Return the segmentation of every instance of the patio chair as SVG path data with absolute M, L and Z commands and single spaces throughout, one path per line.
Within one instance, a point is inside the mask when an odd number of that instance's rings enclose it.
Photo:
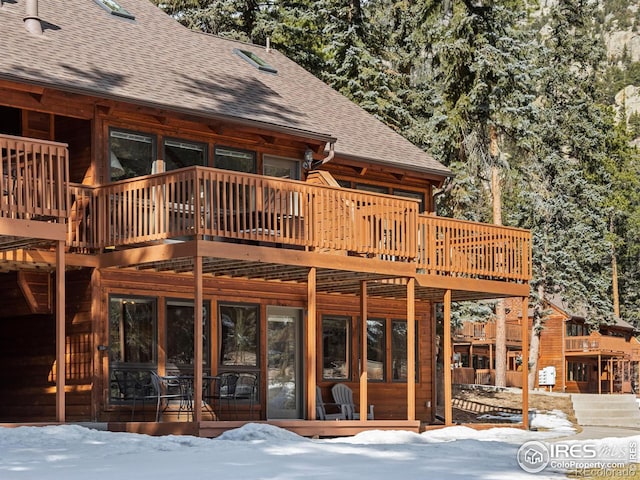
M 156 400 L 156 422 L 159 422 L 162 414 L 170 405 L 171 400 L 179 400 L 178 419 L 183 409 L 188 411 L 192 409 L 191 402 L 190 392 L 186 391 L 183 383 L 181 383 L 178 377 L 172 376 L 164 377 L 159 375 L 154 371 L 150 371 L 151 381 L 153 387 Z M 160 407 L 164 402 L 164 407 Z
M 118 399 L 127 403 L 131 402 L 131 421 L 134 421 L 136 407 L 138 402 L 142 402 L 142 409 L 144 414 L 146 400 L 157 400 L 148 376 L 145 380 L 143 375 L 139 372 L 123 370 L 114 370 L 113 375 L 118 392 Z
M 355 420 L 360 419 L 360 413 L 355 410 L 357 410 L 353 400 L 353 391 L 346 385 L 341 383 L 337 383 L 331 389 L 334 402 L 340 405 L 343 413 L 348 420 Z M 374 406 L 370 404 L 367 411 L 367 419 L 372 420 L 374 419 L 374 412 L 373 414 Z
M 218 380 L 215 385 L 215 390 L 213 395 L 214 403 L 217 403 L 217 409 L 221 414 L 222 408 L 222 401 L 226 400 L 226 410 L 228 413 L 231 400 L 235 400 L 236 385 L 238 381 L 239 375 L 233 372 L 226 372 L 218 375 Z M 216 410 L 215 405 L 213 410 Z
M 345 414 L 342 412 L 341 405 L 334 403 L 325 403 L 322 398 L 321 390 L 319 386 L 316 386 L 316 420 L 345 420 L 346 418 Z M 328 406 L 333 406 L 339 411 L 335 413 L 327 413 L 326 408 Z
M 239 373 L 236 381 L 234 395 L 233 395 L 236 418 L 238 417 L 238 404 L 249 402 L 249 418 L 252 418 L 253 407 L 257 396 L 257 388 L 258 386 L 257 375 L 252 373 Z

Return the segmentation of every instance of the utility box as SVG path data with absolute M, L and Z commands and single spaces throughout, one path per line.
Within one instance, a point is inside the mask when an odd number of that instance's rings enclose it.
M 551 387 L 555 386 L 556 382 L 556 370 L 554 366 L 545 367 L 538 372 L 538 382 L 540 386 L 547 386 Z

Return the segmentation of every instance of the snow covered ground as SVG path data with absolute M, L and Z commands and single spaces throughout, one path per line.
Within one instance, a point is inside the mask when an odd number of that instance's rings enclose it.
M 564 474 L 547 470 L 534 475 L 523 472 L 516 459 L 519 446 L 530 440 L 544 441 L 573 434 L 572 426 L 559 411 L 534 417 L 532 426 L 548 429 L 544 431 L 524 431 L 514 428 L 496 428 L 478 431 L 460 425 L 418 434 L 401 431 L 371 431 L 345 438 L 313 440 L 267 424 L 249 424 L 214 439 L 179 436 L 154 437 L 143 435 L 99 431 L 76 425 L 37 427 L 0 428 L 0 480 L 38 479 L 85 480 L 115 479 L 156 480 L 186 480 L 200 478 L 225 479 L 313 480 L 368 479 L 494 479 L 498 480 L 564 478 Z M 629 438 L 597 440 L 608 446 L 615 442 L 629 442 Z M 640 436 L 631 438 L 640 443 Z

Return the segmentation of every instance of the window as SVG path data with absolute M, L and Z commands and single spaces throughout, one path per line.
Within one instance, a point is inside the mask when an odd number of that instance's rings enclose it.
M 392 381 L 407 381 L 407 322 L 403 320 L 392 320 L 392 326 L 391 337 L 392 377 Z M 418 368 L 417 329 L 418 326 L 416 321 L 416 333 L 414 350 L 415 354 L 415 364 L 416 380 L 417 382 Z
M 113 181 L 151 174 L 153 170 L 153 166 L 155 158 L 155 136 L 123 131 L 120 130 L 110 129 L 109 154 L 110 179 Z
M 148 371 L 157 367 L 156 338 L 157 321 L 156 316 L 156 299 L 146 298 L 118 296 L 112 296 L 109 301 L 109 350 L 110 402 L 126 402 L 131 401 L 131 394 L 135 389 L 135 385 L 148 383 Z
M 164 153 L 163 157 L 165 162 L 165 169 L 166 171 L 193 166 L 205 166 L 207 163 L 207 146 L 202 143 L 176 139 L 166 139 L 164 142 Z
M 282 178 L 286 178 L 296 180 L 300 180 L 300 161 L 298 160 L 287 158 L 268 155 L 263 155 L 263 174 L 267 176 Z
M 174 367 L 188 366 L 193 367 L 194 363 L 194 328 L 195 310 L 193 301 L 185 300 L 168 300 L 166 306 L 166 353 L 167 369 Z M 209 336 L 207 332 L 209 331 L 209 314 L 210 306 L 208 301 L 203 306 L 203 365 L 207 366 L 210 364 L 209 359 Z
M 256 161 L 256 157 L 254 152 L 224 147 L 216 147 L 215 150 L 214 166 L 217 168 L 236 171 L 246 173 L 257 173 Z
M 386 356 L 385 343 L 385 320 L 367 320 L 367 375 L 369 380 L 376 381 L 381 381 L 385 379 L 385 360 Z
M 97 3 L 112 14 L 118 16 L 129 19 L 134 20 L 136 17 L 121 6 L 114 0 L 95 0 Z
M 589 335 L 587 327 L 583 324 L 578 324 L 570 322 L 566 324 L 566 335 L 571 337 L 576 336 L 585 336 Z
M 110 301 L 109 324 L 109 336 L 110 342 L 109 349 L 111 362 L 118 362 L 134 364 L 156 365 L 156 304 L 155 299 L 128 297 L 112 297 Z
M 220 336 L 221 341 L 220 352 L 220 366 L 249 366 L 254 367 L 258 366 L 258 328 L 259 310 L 258 306 L 244 305 L 219 305 L 219 314 Z
M 419 212 L 424 212 L 424 194 L 420 192 L 404 190 L 394 189 L 393 191 L 393 195 L 405 198 L 417 200 L 419 201 Z
M 323 370 L 322 379 L 339 380 L 350 379 L 349 362 L 349 329 L 350 317 L 322 317 L 322 366 Z
M 378 193 L 385 194 L 389 193 L 389 189 L 386 187 L 376 185 L 368 184 L 358 183 L 354 185 L 356 189 L 359 190 L 375 193 Z
M 247 62 L 256 68 L 263 71 L 276 74 L 278 70 L 270 65 L 256 54 L 250 51 L 241 49 L 234 49 L 234 53 Z
M 585 363 L 571 362 L 567 362 L 567 381 L 588 382 L 588 367 Z

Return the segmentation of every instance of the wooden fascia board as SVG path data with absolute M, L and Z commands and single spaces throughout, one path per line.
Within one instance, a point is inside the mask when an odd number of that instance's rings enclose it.
M 23 237 L 37 239 L 57 241 L 58 240 L 66 240 L 67 234 L 67 225 L 30 220 L 25 220 L 5 218 L 0 218 L 0 235 L 4 235 L 16 237 Z
M 246 245 L 226 243 L 199 241 L 197 248 L 197 255 L 205 257 L 226 258 L 240 260 L 306 267 L 315 267 L 323 269 L 350 271 L 383 275 L 388 278 L 399 277 L 415 277 L 415 263 L 389 262 L 367 258 L 342 256 L 312 252 Z
M 120 267 L 133 266 L 150 262 L 163 261 L 179 258 L 197 256 L 196 240 L 187 242 L 157 245 L 121 250 L 105 253 L 100 255 L 98 263 L 99 268 Z
M 529 284 L 522 284 L 500 281 L 441 276 L 435 275 L 419 274 L 417 277 L 418 284 L 423 287 L 428 287 L 446 290 L 459 291 L 465 291 L 487 293 L 489 297 L 495 298 L 498 295 L 505 297 L 519 297 L 528 296 L 530 292 Z
M 35 249 L 19 249 L 1 253 L 0 260 L 3 261 L 18 263 L 56 265 L 56 256 L 55 252 Z M 98 266 L 98 256 L 94 255 L 74 254 L 68 252 L 65 256 L 65 262 L 67 266 L 72 267 L 94 268 Z

